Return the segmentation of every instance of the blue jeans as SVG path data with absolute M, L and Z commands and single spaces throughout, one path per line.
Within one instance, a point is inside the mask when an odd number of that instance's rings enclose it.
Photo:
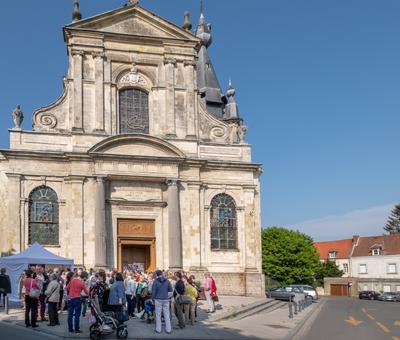
M 75 299 L 70 299 L 68 302 L 68 325 L 69 331 L 74 331 L 72 330 L 79 331 L 80 329 L 80 323 L 79 325 L 81 310 L 81 299 L 79 298 L 73 298 Z M 73 325 L 73 317 L 74 319 L 74 328 Z

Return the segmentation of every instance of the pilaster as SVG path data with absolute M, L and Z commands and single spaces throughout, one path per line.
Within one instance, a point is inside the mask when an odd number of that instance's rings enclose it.
M 166 93 L 166 134 L 170 136 L 176 136 L 176 129 L 175 106 L 175 72 L 176 60 L 172 58 L 165 58 L 164 62 L 165 64 Z
M 173 270 L 183 269 L 182 256 L 182 234 L 180 213 L 179 200 L 179 183 L 177 179 L 167 179 L 168 191 L 168 214 L 169 246 L 169 268 Z
M 106 178 L 102 176 L 98 176 L 96 179 L 95 204 L 95 263 L 96 267 L 104 268 L 107 267 L 107 256 L 106 239 L 107 235 L 106 231 L 105 200 L 105 184 Z
M 93 53 L 94 62 L 95 82 L 95 117 L 94 132 L 104 132 L 105 129 L 104 124 L 104 57 L 105 59 L 104 53 L 100 52 L 95 52 L 97 53 Z
M 72 50 L 73 64 L 73 93 L 74 97 L 73 110 L 73 117 L 72 131 L 83 131 L 83 70 L 83 59 L 85 52 L 81 50 Z
M 186 129 L 186 133 L 187 137 L 192 137 L 193 139 L 196 135 L 196 127 L 195 104 L 195 65 L 196 65 L 194 61 L 184 61 L 185 70 L 186 86 L 187 91 L 186 96 L 186 119 L 187 124 Z

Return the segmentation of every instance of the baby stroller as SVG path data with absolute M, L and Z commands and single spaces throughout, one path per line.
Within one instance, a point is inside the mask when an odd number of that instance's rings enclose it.
M 128 336 L 128 332 L 127 327 L 124 323 L 126 319 L 116 317 L 115 313 L 111 312 L 107 312 L 105 313 L 101 312 L 99 307 L 94 298 L 88 298 L 88 304 L 91 310 L 92 315 L 94 318 L 94 323 L 90 327 L 90 339 L 94 340 L 98 340 L 105 336 L 109 335 L 115 332 L 118 339 L 126 339 Z

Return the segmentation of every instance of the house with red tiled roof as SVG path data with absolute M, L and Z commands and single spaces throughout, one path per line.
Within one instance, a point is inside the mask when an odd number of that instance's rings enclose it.
M 351 269 L 352 275 L 357 281 L 358 291 L 366 290 L 385 291 L 400 291 L 400 234 L 391 234 L 387 235 L 365 237 L 353 236 L 354 245 L 351 256 Z
M 326 242 L 316 242 L 315 246 L 320 256 L 321 261 L 331 260 L 335 260 L 341 270 L 345 271 L 347 263 L 349 269 L 346 274 L 339 278 L 324 278 L 324 293 L 327 295 L 343 295 L 358 296 L 359 292 L 367 290 L 381 292 L 400 292 L 400 233 L 385 235 L 364 237 L 356 236 L 350 239 Z
M 352 251 L 353 245 L 353 239 L 347 239 L 341 240 L 322 242 L 313 243 L 320 257 L 320 261 L 335 261 L 336 265 L 344 272 L 343 277 L 348 277 L 351 275 L 350 270 L 350 256 Z

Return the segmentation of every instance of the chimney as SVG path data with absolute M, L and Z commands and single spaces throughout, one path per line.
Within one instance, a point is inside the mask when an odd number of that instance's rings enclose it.
M 360 237 L 358 235 L 354 235 L 352 239 L 352 242 L 355 247 L 358 243 Z

